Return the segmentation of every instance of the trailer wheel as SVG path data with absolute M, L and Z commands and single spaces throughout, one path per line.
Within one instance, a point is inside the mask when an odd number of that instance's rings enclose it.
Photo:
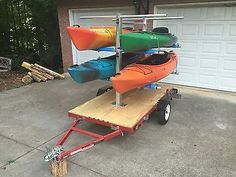
M 171 106 L 170 101 L 166 100 L 159 100 L 158 104 L 157 105 L 157 110 L 156 110 L 158 121 L 159 124 L 164 125 L 167 123 L 170 117 L 171 111 Z

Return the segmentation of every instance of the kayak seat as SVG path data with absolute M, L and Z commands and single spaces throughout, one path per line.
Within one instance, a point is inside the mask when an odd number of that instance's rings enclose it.
M 134 28 L 130 27 L 123 27 L 123 29 L 130 30 L 130 31 L 134 31 Z
M 156 27 L 158 28 L 154 28 L 152 31 L 152 32 L 159 33 L 169 33 L 169 29 L 166 27 Z
M 160 54 L 160 53 L 150 55 L 149 57 L 142 61 L 137 62 L 137 64 L 150 65 L 160 65 L 165 63 L 170 59 L 169 54 L 168 52 L 164 51 L 164 54 Z

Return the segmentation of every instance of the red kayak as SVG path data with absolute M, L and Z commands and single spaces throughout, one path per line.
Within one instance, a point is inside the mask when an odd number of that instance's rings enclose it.
M 144 86 L 162 79 L 169 75 L 169 74 L 173 72 L 177 65 L 177 62 L 178 58 L 175 52 L 165 52 L 161 54 L 153 54 L 146 57 L 141 61 L 130 65 L 121 70 L 121 71 L 111 78 L 112 83 L 115 90 L 120 93 L 124 93 L 135 88 L 143 87 Z

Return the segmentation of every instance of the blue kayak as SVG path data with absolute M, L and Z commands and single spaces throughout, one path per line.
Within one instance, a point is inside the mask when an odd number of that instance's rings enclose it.
M 88 61 L 79 65 L 75 65 L 68 67 L 68 71 L 71 76 L 73 80 L 79 83 L 82 83 L 98 79 L 103 80 L 109 80 L 111 76 L 115 75 L 116 71 L 116 55 L 115 55 L 104 58 L 102 58 Z M 132 63 L 136 62 L 142 58 L 142 55 L 140 55 L 129 53 L 124 53 L 122 57 L 123 59 L 122 65 L 121 68 L 122 68 Z

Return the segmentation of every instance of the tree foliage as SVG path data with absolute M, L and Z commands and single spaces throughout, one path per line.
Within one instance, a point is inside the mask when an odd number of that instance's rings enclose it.
M 62 62 L 61 61 L 60 41 L 58 23 L 56 5 L 56 0 L 0 0 L 0 56 L 5 56 L 9 57 L 13 59 L 13 63 L 20 64 L 23 59 L 30 62 L 37 62 L 43 65 L 52 69 L 57 70 L 61 67 Z

